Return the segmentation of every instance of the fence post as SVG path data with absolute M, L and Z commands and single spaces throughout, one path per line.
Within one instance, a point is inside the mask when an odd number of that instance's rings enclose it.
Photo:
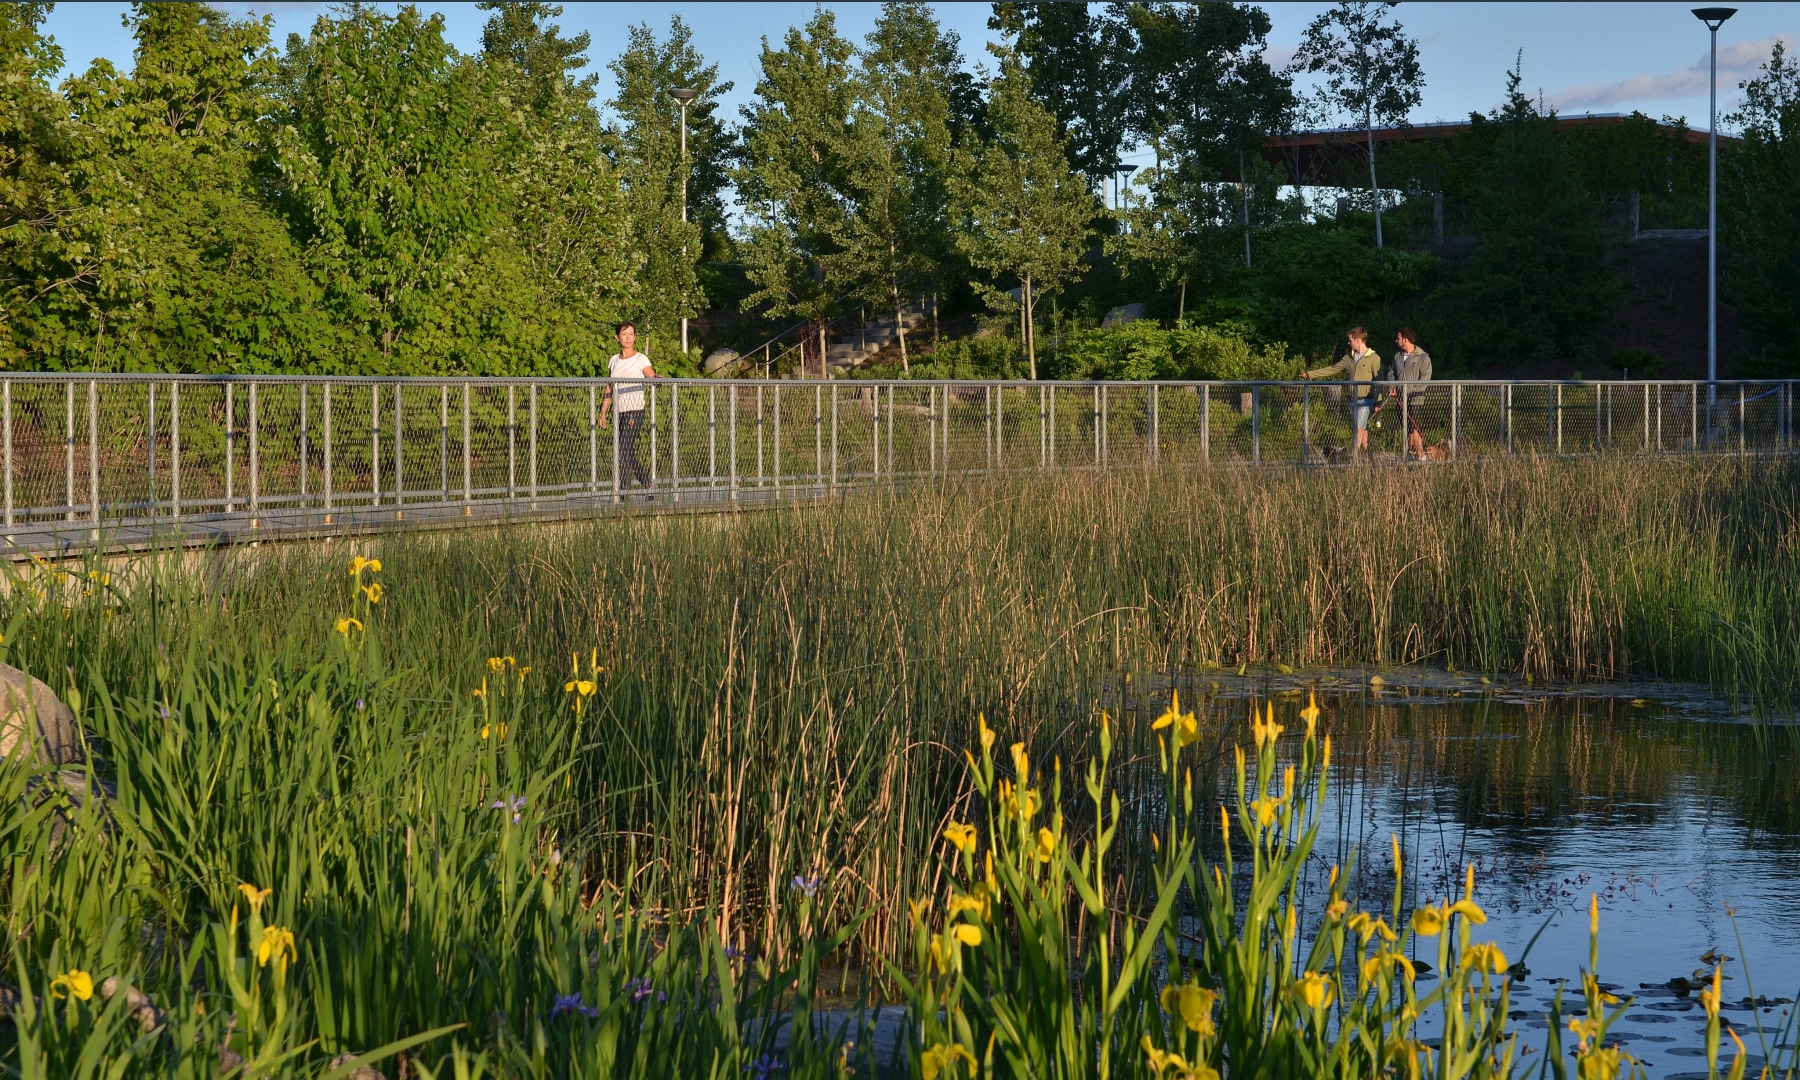
M 1746 390 L 1744 385 L 1740 380 L 1739 385 L 1739 451 L 1742 455 L 1746 449 Z
M 1690 449 L 1699 450 L 1697 414 L 1698 383 L 1690 383 Z M 1709 415 L 1709 429 L 1711 421 Z
M 300 507 L 304 512 L 309 506 L 310 439 L 309 435 L 308 384 L 301 382 L 300 387 L 299 450 Z
M 226 510 L 228 514 L 235 512 L 235 415 L 234 384 L 227 382 L 225 388 L 226 392 L 225 415 L 225 486 Z
M 764 387 L 759 383 L 756 388 L 756 419 L 755 423 L 757 440 L 757 485 L 759 489 L 765 486 L 766 477 L 765 460 L 764 401 Z
M 834 382 L 832 386 L 831 407 L 831 491 L 835 494 L 837 490 L 838 480 L 838 463 L 839 455 L 838 440 L 839 418 L 839 401 L 838 388 Z
M 994 465 L 993 440 L 993 384 L 986 384 L 984 388 L 984 447 L 985 471 L 992 473 Z
M 1511 417 L 1512 408 L 1511 383 L 1501 385 L 1501 392 L 1503 405 L 1502 424 L 1503 442 L 1506 452 L 1511 453 L 1513 439 Z
M 781 386 L 777 384 L 772 388 L 773 396 L 773 475 L 774 487 L 779 497 L 782 487 L 782 443 L 781 420 L 782 415 L 781 402 Z
M 680 430 L 679 383 L 671 381 L 670 386 L 671 408 L 671 492 L 673 501 L 679 502 L 681 497 L 680 484 Z
M 1452 457 L 1458 456 L 1460 441 L 1460 416 L 1461 382 L 1452 383 L 1452 407 L 1450 445 L 1450 449 Z
M 717 441 L 716 437 L 717 387 L 716 383 L 708 387 L 708 422 L 709 468 L 708 487 L 715 490 L 718 485 L 718 475 L 716 465 L 716 457 Z
M 1101 467 L 1101 425 L 1100 388 L 1097 383 L 1091 387 L 1090 418 L 1092 430 L 1092 437 L 1093 469 L 1097 474 Z
M 994 389 L 994 471 L 1004 471 L 1004 384 L 997 384 Z
M 156 384 L 153 380 L 147 386 L 148 401 L 147 408 L 147 459 L 149 486 L 149 498 L 145 513 L 153 519 L 158 508 L 156 466 L 157 437 L 156 432 Z
M 97 379 L 88 381 L 88 517 L 97 525 L 101 519 L 101 393 Z M 1740 391 L 1736 393 L 1741 410 L 1745 392 Z M 95 531 L 94 538 L 99 541 L 99 531 Z
M 589 408 L 588 427 L 590 458 L 590 494 L 596 494 L 598 489 L 597 398 L 597 386 L 591 382 L 588 386 Z
M 1252 424 L 1253 462 L 1260 465 L 1260 396 L 1261 384 L 1255 384 L 1252 389 Z
M 728 408 L 728 425 L 729 487 L 730 499 L 734 501 L 739 498 L 738 469 L 738 388 L 735 382 L 728 384 L 729 401 Z
M 472 515 L 472 505 L 471 386 L 466 380 L 462 386 L 462 438 L 461 443 L 463 474 L 463 492 L 464 516 Z
M 659 428 L 659 398 L 653 383 L 641 384 L 647 393 L 649 406 L 650 434 L 650 470 L 647 495 L 653 497 L 657 484 L 659 460 L 658 434 Z M 534 385 L 534 464 L 535 462 L 535 383 Z
M 333 505 L 333 433 L 332 410 L 332 384 L 327 382 L 323 389 L 324 483 L 325 524 L 331 524 Z
M 1101 469 L 1110 469 L 1110 397 L 1108 384 L 1102 382 L 1100 386 L 1101 432 Z
M 1310 451 L 1310 386 L 1303 386 L 1303 426 L 1302 459 L 1303 464 L 1309 467 L 1312 463 Z
M 1593 444 L 1595 453 L 1599 454 L 1604 452 L 1605 448 L 1602 438 L 1602 430 L 1605 424 L 1605 383 L 1595 383 L 1595 424 Z
M 451 499 L 448 463 L 448 384 L 440 384 L 440 476 L 441 498 L 446 505 Z
M 613 500 L 615 504 L 622 502 L 622 487 L 620 473 L 621 458 L 620 433 L 622 426 L 622 414 L 617 407 L 621 398 L 616 389 L 616 384 L 608 382 L 609 397 L 613 404 L 611 448 L 612 472 L 611 476 Z
M 75 521 L 74 473 L 75 436 L 74 421 L 74 381 L 65 382 L 66 427 L 65 438 L 65 470 L 66 474 L 65 495 L 65 520 Z
M 508 461 L 507 496 L 509 514 L 516 496 L 516 386 L 509 382 L 507 386 L 508 406 L 507 421 Z
M 249 454 L 250 476 L 250 513 L 255 516 L 260 510 L 260 464 L 259 441 L 259 405 L 258 384 L 252 381 L 249 385 Z M 256 528 L 256 518 L 252 516 L 252 528 Z
M 171 417 L 171 504 L 172 516 L 177 520 L 181 517 L 180 469 L 179 383 L 171 381 L 170 395 Z
M 1153 464 L 1160 461 L 1160 383 L 1152 383 L 1150 387 L 1150 422 L 1149 426 L 1151 439 L 1150 458 Z
M 824 476 L 823 455 L 822 399 L 822 386 L 815 386 L 815 412 L 814 419 L 815 441 L 815 488 L 821 496 L 824 492 L 823 485 Z
M 894 385 L 890 383 L 886 387 L 887 396 L 886 451 L 887 473 L 891 480 L 894 474 L 893 464 L 894 456 L 893 444 L 894 436 Z
M 4 477 L 4 524 L 9 531 L 14 525 L 14 479 L 12 409 L 12 379 L 0 380 L 0 425 L 3 429 Z
M 529 388 L 528 415 L 528 466 L 531 507 L 534 512 L 538 510 L 538 384 L 534 379 Z
M 394 401 L 394 489 L 396 513 L 396 520 L 403 520 L 404 511 L 403 426 L 403 384 L 396 381 Z
M 1211 385 L 1207 383 L 1201 383 L 1199 389 L 1202 404 L 1201 413 L 1201 432 L 1202 456 L 1203 462 L 1210 463 L 1210 415 Z
M 1555 388 L 1555 427 L 1556 451 L 1558 455 L 1563 454 L 1563 383 L 1558 383 Z
M 380 428 L 380 396 L 378 383 L 371 383 L 369 387 L 371 394 L 370 430 L 371 446 L 371 487 L 372 507 L 380 507 L 380 490 L 379 475 L 381 455 L 379 444 Z
M 1642 398 L 1643 426 L 1641 445 L 1642 452 L 1647 455 L 1650 451 L 1650 400 L 1651 384 L 1645 383 L 1640 386 L 1640 394 Z

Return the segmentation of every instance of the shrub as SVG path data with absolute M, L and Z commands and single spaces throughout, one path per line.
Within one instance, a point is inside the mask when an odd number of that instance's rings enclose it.
M 1116 327 L 1075 332 L 1065 337 L 1048 369 L 1058 379 L 1201 379 L 1246 380 L 1282 379 L 1296 377 L 1302 367 L 1298 359 L 1289 359 L 1285 342 L 1256 347 L 1239 327 L 1232 324 L 1171 329 L 1164 329 L 1149 321 L 1140 321 Z

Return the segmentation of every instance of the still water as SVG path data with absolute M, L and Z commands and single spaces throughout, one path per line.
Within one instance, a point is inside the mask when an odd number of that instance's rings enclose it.
M 1636 1005 L 1614 1029 L 1655 1078 L 1681 1078 L 1706 1069 L 1701 1052 L 1704 1015 L 1693 994 L 1670 988 L 1671 980 L 1695 978 L 1709 953 L 1727 955 L 1724 1015 L 1752 1050 L 1749 1073 L 1792 1032 L 1791 1000 L 1800 988 L 1800 745 L 1791 731 L 1755 725 L 1739 711 L 1688 688 L 1644 685 L 1550 690 L 1441 672 L 1390 672 L 1377 690 L 1361 672 L 1202 678 L 1182 695 L 1200 705 L 1221 746 L 1244 740 L 1245 699 L 1295 701 L 1295 691 L 1315 691 L 1334 745 L 1332 776 L 1317 847 L 1316 874 L 1356 863 L 1361 908 L 1386 910 L 1393 883 L 1391 836 L 1406 850 L 1406 903 L 1435 901 L 1460 890 L 1464 866 L 1476 865 L 1478 899 L 1491 918 L 1473 940 L 1492 940 L 1530 969 L 1513 987 L 1514 1019 L 1527 1041 L 1542 1045 L 1545 1010 L 1562 980 L 1572 980 L 1566 1007 L 1579 1007 L 1579 969 L 1588 958 L 1588 898 L 1600 898 L 1600 979 Z M 1535 1074 L 1542 1057 L 1533 1053 L 1520 1064 Z

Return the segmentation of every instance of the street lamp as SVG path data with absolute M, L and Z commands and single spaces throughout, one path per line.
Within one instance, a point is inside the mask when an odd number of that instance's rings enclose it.
M 668 93 L 679 103 L 681 112 L 680 129 L 680 148 L 682 172 L 682 221 L 685 226 L 688 220 L 687 197 L 688 193 L 687 124 L 687 111 L 689 104 L 698 96 L 699 90 L 692 88 L 671 88 Z M 689 318 L 684 314 L 681 319 L 681 350 L 685 358 L 689 347 Z M 683 254 L 684 264 L 688 253 L 684 233 Z
M 1693 8 L 1691 12 L 1709 28 L 1711 42 L 1711 63 L 1709 77 L 1709 125 L 1710 129 L 1709 168 L 1708 278 L 1709 288 L 1708 321 L 1708 433 L 1710 438 L 1716 401 L 1717 355 L 1717 95 L 1716 85 L 1717 65 L 1717 33 L 1720 28 L 1738 9 L 1728 7 Z
M 1123 208 L 1122 204 L 1123 192 L 1129 185 L 1130 177 L 1139 167 L 1131 164 L 1120 164 L 1117 171 L 1122 175 L 1123 183 L 1115 183 L 1115 211 Z

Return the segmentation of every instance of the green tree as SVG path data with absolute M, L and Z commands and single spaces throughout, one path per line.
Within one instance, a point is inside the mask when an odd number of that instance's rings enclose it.
M 1376 247 L 1383 246 L 1380 186 L 1377 173 L 1374 129 L 1379 126 L 1404 125 L 1411 110 L 1421 102 L 1424 79 L 1417 43 L 1390 14 L 1398 1 L 1344 0 L 1314 18 L 1305 32 L 1289 71 L 1325 76 L 1313 100 L 1324 113 L 1342 118 L 1350 126 L 1364 130 L 1376 229 Z
M 305 369 L 328 350 L 331 333 L 314 302 L 317 295 L 282 219 L 269 207 L 263 121 L 273 105 L 268 92 L 275 63 L 266 21 L 236 20 L 203 5 L 141 5 L 126 18 L 136 39 L 134 74 L 123 77 L 104 61 L 66 84 L 64 187 L 47 186 L 44 194 L 66 201 L 66 221 L 31 237 L 36 280 L 64 286 L 40 292 L 40 304 L 17 320 L 30 366 L 69 369 L 263 372 Z
M 703 258 L 721 259 L 728 253 L 724 200 L 732 139 L 718 114 L 719 98 L 731 88 L 693 46 L 691 31 L 678 16 L 671 16 L 667 37 L 660 41 L 646 23 L 629 29 L 625 51 L 608 65 L 617 80 L 617 94 L 608 104 L 618 119 L 616 161 L 632 226 L 632 243 L 646 259 L 640 282 L 640 318 L 648 320 L 659 334 L 670 333 L 681 317 L 694 315 L 705 302 L 697 269 Z M 687 161 L 683 163 L 680 145 L 681 109 L 669 92 L 680 87 L 699 91 L 687 109 Z M 689 223 L 682 222 L 684 174 Z
M 1516 364 L 1579 357 L 1592 351 L 1594 333 L 1617 299 L 1618 281 L 1606 259 L 1608 240 L 1596 198 L 1584 189 L 1570 162 L 1570 145 L 1557 137 L 1555 112 L 1543 112 L 1521 92 L 1521 71 L 1507 72 L 1506 102 L 1489 116 L 1472 115 L 1468 137 L 1483 157 L 1471 203 L 1471 223 L 1478 241 L 1463 281 L 1450 294 L 1461 314 L 1461 334 L 1469 353 Z
M 764 40 L 754 102 L 743 107 L 742 157 L 732 174 L 745 213 L 743 259 L 753 290 L 743 301 L 745 311 L 761 307 L 774 316 L 819 321 L 830 315 L 838 299 L 856 283 L 860 271 L 853 263 L 847 193 L 855 155 L 850 120 L 856 101 L 851 44 L 837 34 L 834 14 L 821 8 L 804 29 L 790 28 L 778 50 Z
M 1278 204 L 1260 170 L 1245 165 L 1245 153 L 1260 150 L 1260 137 L 1280 129 L 1294 102 L 1290 79 L 1263 60 L 1270 23 L 1262 9 L 1242 4 L 1137 3 L 1120 6 L 1129 34 L 1124 99 L 1132 130 L 1156 148 L 1158 165 L 1142 174 L 1136 188 L 1146 193 L 1126 214 L 1128 228 L 1107 238 L 1108 253 L 1151 268 L 1163 289 L 1181 284 L 1184 309 L 1187 282 L 1209 282 L 1233 270 L 1246 248 L 1251 222 L 1242 212 L 1251 208 L 1249 181 L 1259 179 L 1258 217 L 1271 218 Z M 1226 184 L 1227 175 L 1237 178 L 1239 185 Z
M 320 18 L 306 41 L 291 36 L 287 57 L 294 97 L 288 105 L 280 160 L 291 218 L 322 286 L 330 314 L 354 337 L 347 360 L 355 371 L 505 371 L 515 352 L 508 347 L 518 314 L 529 306 L 516 251 L 494 239 L 506 222 L 501 203 L 517 128 L 506 113 L 504 89 L 493 70 L 457 53 L 444 38 L 442 20 L 407 5 L 392 15 L 364 7 L 349 8 L 341 18 Z
M 939 284 L 947 257 L 947 181 L 952 122 L 952 101 L 961 64 L 956 35 L 943 33 L 925 2 L 889 0 L 868 40 L 857 85 L 859 99 L 853 117 L 849 168 L 845 169 L 851 213 L 846 238 L 850 265 L 869 301 L 890 307 L 896 318 L 903 370 L 910 368 L 901 307 L 914 290 Z
M 1800 372 L 1800 312 L 1795 301 L 1800 295 L 1800 69 L 1779 40 L 1758 75 L 1739 84 L 1746 97 L 1741 108 L 1727 119 L 1743 131 L 1743 144 L 1721 161 L 1722 232 L 1728 248 L 1727 282 L 1739 319 L 1759 353 L 1746 363 L 1747 370 L 1791 377 Z
M 1031 0 L 1024 2 L 995 2 L 987 25 L 1003 34 L 1030 79 L 1038 100 L 1055 114 L 1058 133 L 1067 141 L 1067 156 L 1075 168 L 1098 184 L 1118 170 L 1120 150 L 1128 130 L 1127 104 L 1121 92 L 1126 82 L 1124 55 L 1128 48 L 1126 27 L 1115 4 L 1096 12 L 1089 4 Z
M 632 237 L 631 221 L 593 101 L 594 75 L 577 80 L 572 74 L 586 65 L 587 32 L 565 40 L 550 19 L 561 15 L 560 5 L 533 3 L 488 3 L 481 6 L 493 12 L 483 32 L 483 59 L 499 70 L 514 99 L 527 105 L 509 176 L 510 241 L 522 258 L 535 299 L 528 320 L 536 324 L 537 348 L 558 359 L 554 369 L 562 373 L 595 370 L 611 347 L 612 324 L 637 315 L 645 256 Z
M 1000 72 L 990 88 L 988 119 L 994 135 L 989 140 L 972 137 L 958 155 L 951 181 L 952 218 L 958 226 L 957 245 L 966 260 L 996 280 L 979 286 L 993 307 L 1003 308 L 1009 305 L 1009 296 L 997 287 L 1002 275 L 1015 276 L 1019 283 L 1024 345 L 1032 379 L 1036 378 L 1034 297 L 1057 292 L 1078 270 L 1098 207 L 1090 190 L 1070 169 L 1065 142 L 1058 134 L 1055 117 L 1034 98 L 1029 75 L 1013 54 L 1000 51 Z

